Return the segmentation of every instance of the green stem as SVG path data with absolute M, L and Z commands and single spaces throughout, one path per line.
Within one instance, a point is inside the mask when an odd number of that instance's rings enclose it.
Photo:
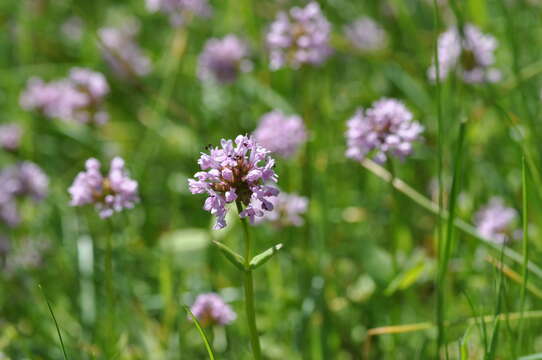
M 419 205 L 437 216 L 441 213 L 442 220 L 447 220 L 449 215 L 445 209 L 440 210 L 437 204 L 434 203 L 423 195 L 398 178 L 394 179 L 393 184 L 396 189 Z M 494 243 L 489 239 L 482 236 L 478 233 L 475 227 L 459 218 L 455 218 L 453 224 L 456 228 L 480 241 L 480 243 L 497 251 L 501 251 L 500 246 Z M 391 176 L 388 171 L 379 165 L 368 159 L 361 161 L 361 165 L 386 182 L 391 182 Z M 513 261 L 520 264 L 524 261 L 523 256 L 509 247 L 504 247 L 504 255 Z M 538 277 L 542 279 L 542 269 L 532 261 L 528 261 L 527 266 L 530 271 Z
M 525 307 L 526 291 L 528 287 L 528 264 L 529 260 L 528 251 L 528 217 L 527 219 L 528 206 L 527 201 L 528 197 L 526 159 L 524 154 L 522 160 L 522 184 L 523 182 L 522 191 L 522 222 L 523 232 L 522 236 L 523 240 L 523 259 L 522 274 L 523 280 L 520 301 L 520 312 L 521 316 L 518 327 L 519 327 L 519 335 L 518 344 L 521 348 L 523 341 L 524 334 L 523 317 Z
M 109 356 L 114 356 L 115 350 L 116 337 L 115 335 L 116 329 L 115 306 L 115 297 L 113 285 L 113 262 L 112 237 L 113 227 L 110 221 L 109 223 L 109 233 L 106 237 L 105 262 L 104 266 L 105 276 L 105 284 L 107 296 L 108 325 L 107 334 L 107 350 Z
M 252 247 L 250 235 L 247 222 L 245 218 L 241 218 L 241 221 L 245 237 L 245 264 L 244 281 L 245 303 L 247 321 L 249 329 L 252 349 L 253 351 L 254 359 L 259 360 L 261 359 L 261 352 L 258 332 L 256 325 L 256 319 L 254 303 L 254 291 L 252 271 L 250 268 L 251 255 Z M 241 213 L 242 209 L 242 205 L 240 201 L 236 202 L 238 212 Z

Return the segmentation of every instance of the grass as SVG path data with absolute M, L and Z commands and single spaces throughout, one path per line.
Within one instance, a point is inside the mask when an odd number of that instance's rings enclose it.
M 542 322 L 541 206 L 542 194 L 540 123 L 542 77 L 540 7 L 535 1 L 473 0 L 468 1 L 408 0 L 370 1 L 320 0 L 321 9 L 331 24 L 333 54 L 322 66 L 271 71 L 263 36 L 278 12 L 304 1 L 279 2 L 274 0 L 212 1 L 213 17 L 206 19 L 195 17 L 185 26 L 173 27 L 167 14 L 148 12 L 144 0 L 92 1 L 3 0 L 0 9 L 0 124 L 15 122 L 23 127 L 22 144 L 17 152 L 0 150 L 0 171 L 26 159 L 39 165 L 49 177 L 49 192 L 42 202 L 28 198 L 16 200 L 22 223 L 11 229 L 0 220 L 0 238 L 9 237 L 9 249 L 5 251 L 0 240 L 0 359 L 77 359 L 85 360 L 254 359 L 252 347 L 261 348 L 262 359 L 540 359 Z M 280 190 L 310 198 L 302 227 L 248 226 L 237 221 L 233 207 L 225 230 L 212 230 L 213 216 L 202 209 L 204 197 L 188 193 L 187 181 L 198 169 L 199 153 L 223 139 L 253 132 L 263 114 L 274 109 L 302 116 L 310 140 L 291 159 L 276 158 Z M 344 156 L 346 123 L 359 107 L 367 109 L 381 97 L 399 98 L 424 127 L 423 140 L 416 142 L 411 156 L 380 165 L 368 157 L 359 163 Z M 47 117 L 21 108 L 18 100 L 29 78 L 61 79 L 76 65 L 104 73 L 110 88 L 104 104 L 110 118 L 104 126 L 84 125 Z M 106 166 L 115 155 L 123 156 L 132 177 L 138 181 L 140 201 L 134 208 L 115 215 L 110 224 L 99 218 L 93 207 L 71 207 L 67 189 L 88 158 L 95 157 Z M 454 72 L 430 82 L 426 70 L 439 55 L 437 38 L 452 25 L 473 24 L 497 40 L 494 66 L 503 73 L 501 81 L 476 85 L 466 83 Z M 198 78 L 198 57 L 208 39 L 233 33 L 248 41 L 253 68 L 228 86 L 205 83 Z M 117 26 L 132 17 L 140 24 L 135 40 L 152 62 L 151 74 L 131 79 L 119 77 L 102 56 L 98 30 L 105 26 Z M 496 195 L 518 214 L 505 231 L 511 239 L 503 247 L 478 231 L 476 213 Z M 360 16 L 370 16 L 384 27 L 389 43 L 382 51 L 364 52 L 352 47 L 342 28 Z M 190 314 L 189 307 L 200 293 L 217 292 L 238 315 L 231 325 L 208 327 Z M 62 28 L 73 16 L 82 20 L 81 37 L 74 40 Z M 251 234 L 250 248 L 244 248 L 247 231 Z

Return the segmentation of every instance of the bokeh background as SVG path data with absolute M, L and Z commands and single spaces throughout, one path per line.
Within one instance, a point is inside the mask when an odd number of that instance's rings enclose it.
M 47 194 L 41 201 L 16 200 L 21 222 L 16 228 L 0 224 L 3 241 L 0 283 L 0 359 L 62 359 L 62 349 L 43 293 L 51 303 L 70 359 L 105 359 L 104 348 L 112 335 L 105 306 L 104 255 L 108 237 L 113 245 L 117 359 L 204 359 L 207 355 L 200 336 L 181 306 L 191 305 L 199 293 L 217 291 L 239 315 L 235 323 L 205 329 L 211 335 L 218 359 L 251 359 L 243 307 L 242 276 L 210 242 L 216 239 L 235 249 L 242 249 L 242 228 L 234 215 L 225 230 L 211 230 L 215 219 L 202 209 L 204 197 L 190 194 L 186 182 L 198 169 L 197 160 L 208 144 L 217 145 L 221 139 L 253 132 L 263 114 L 275 109 L 302 116 L 309 132 L 309 142 L 291 159 L 277 159 L 280 189 L 310 198 L 304 226 L 277 228 L 265 224 L 251 228 L 257 252 L 281 241 L 285 248 L 255 274 L 257 319 L 265 359 L 437 359 L 436 294 L 440 284 L 445 303 L 446 339 L 439 356 L 455 359 L 512 359 L 542 351 L 541 274 L 528 271 L 528 286 L 523 283 L 522 259 L 503 256 L 506 267 L 499 268 L 500 249 L 460 230 L 453 232 L 446 282 L 438 281 L 437 217 L 354 160 L 344 157 L 346 122 L 360 106 L 365 108 L 383 96 L 402 100 L 426 130 L 409 158 L 393 161 L 394 174 L 424 196 L 438 204 L 438 160 L 441 156 L 444 205 L 448 204 L 455 160 L 460 154 L 463 160 L 457 173 L 456 217 L 472 224 L 476 211 L 497 196 L 519 213 L 513 229 L 522 229 L 522 156 L 527 155 L 528 257 L 536 266 L 542 250 L 540 238 L 540 115 L 542 4 L 536 1 L 473 0 L 462 2 L 398 0 L 380 1 L 321 0 L 320 7 L 332 26 L 330 42 L 334 52 L 322 65 L 270 70 L 264 37 L 277 13 L 306 2 L 265 0 L 210 1 L 214 13 L 209 19 L 195 16 L 176 27 L 165 12 L 150 12 L 144 1 L 2 0 L 0 8 L 0 123 L 17 123 L 22 129 L 21 143 L 17 151 L 0 151 L 2 170 L 22 161 L 34 161 L 50 179 Z M 22 108 L 19 99 L 32 76 L 49 81 L 66 77 L 72 67 L 84 67 L 103 73 L 111 89 L 104 102 L 109 119 L 103 126 L 53 119 Z M 503 74 L 499 82 L 472 85 L 451 74 L 440 86 L 442 117 L 439 137 L 438 87 L 427 78 L 437 36 L 449 27 L 467 21 L 498 40 L 495 65 Z M 92 207 L 72 208 L 67 190 L 90 156 L 101 160 L 106 169 L 113 156 L 123 156 L 132 178 L 139 182 L 140 202 L 133 208 L 103 221 Z M 234 34 L 248 42 L 253 68 L 228 85 L 202 80 L 197 75 L 198 57 L 209 38 Z M 99 34 L 104 27 L 134 28 L 132 39 L 150 65 L 145 75 L 123 74 L 108 63 Z M 360 51 L 345 37 L 344 26 L 363 16 L 372 17 L 386 32 L 387 41 L 376 51 Z M 474 321 L 473 317 L 498 313 L 517 315 L 494 320 Z M 463 147 L 456 152 L 461 121 L 466 123 Z M 521 255 L 524 243 L 517 239 L 506 246 Z M 524 321 L 517 320 L 525 287 Z

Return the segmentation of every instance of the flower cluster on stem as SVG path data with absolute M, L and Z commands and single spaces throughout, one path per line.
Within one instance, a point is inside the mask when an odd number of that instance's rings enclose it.
M 424 129 L 418 122 L 413 121 L 413 116 L 403 103 L 397 100 L 384 98 L 373 103 L 372 107 L 366 110 L 360 108 L 352 118 L 347 122 L 348 129 L 346 134 L 347 142 L 347 147 L 346 156 L 353 159 L 361 161 L 371 153 L 374 153 L 374 160 L 380 163 L 385 162 L 389 154 L 402 158 L 408 156 L 412 151 L 412 143 L 419 138 Z
M 220 147 L 211 148 L 209 154 L 202 153 L 198 163 L 202 171 L 198 172 L 194 175 L 195 179 L 189 179 L 189 189 L 194 194 L 206 193 L 208 196 L 203 207 L 217 218 L 215 229 L 220 229 L 226 226 L 225 218 L 228 210 L 226 205 L 239 200 L 245 207 L 239 215 L 243 218 L 248 217 L 253 224 L 255 218 L 263 216 L 264 212 L 273 210 L 273 205 L 270 201 L 270 198 L 278 195 L 278 189 L 266 184 L 270 182 L 277 182 L 278 178 L 274 170 L 275 160 L 269 156 L 270 152 L 255 142 L 251 137 L 240 135 L 234 141 L 222 139 Z M 253 200 L 260 200 L 259 206 L 255 206 Z
M 319 4 L 313 1 L 302 8 L 298 7 L 294 7 L 287 12 L 281 12 L 277 15 L 276 20 L 272 23 L 266 36 L 266 41 L 270 56 L 270 67 L 274 70 L 287 66 L 294 68 L 298 68 L 303 64 L 317 65 L 322 64 L 332 52 L 329 42 L 331 26 L 322 13 Z
M 235 320 L 237 316 L 230 306 L 224 302 L 224 301 L 217 293 L 205 293 L 198 296 L 190 309 L 192 313 L 198 320 L 202 326 L 212 325 L 216 324 L 221 325 L 225 325 L 229 324 Z
M 34 77 L 29 80 L 26 88 L 20 98 L 20 103 L 23 108 L 27 110 L 35 110 L 50 118 L 57 118 L 65 120 L 73 120 L 83 123 L 89 123 L 104 124 L 108 119 L 108 115 L 104 108 L 104 99 L 109 91 L 109 87 L 105 78 L 102 74 L 89 69 L 76 67 L 72 68 L 68 77 L 60 80 L 53 81 L 46 83 L 42 79 Z
M 132 208 L 139 199 L 138 194 L 138 183 L 129 177 L 125 167 L 124 159 L 116 156 L 111 162 L 109 174 L 104 178 L 100 170 L 101 165 L 99 161 L 93 158 L 88 159 L 85 164 L 86 170 L 79 173 L 76 177 L 72 185 L 68 190 L 71 197 L 71 206 L 81 206 L 89 204 L 94 204 L 99 213 L 100 217 L 107 218 L 118 212 L 128 208 Z

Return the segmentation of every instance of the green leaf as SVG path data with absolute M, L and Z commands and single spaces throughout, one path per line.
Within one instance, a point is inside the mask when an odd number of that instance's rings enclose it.
M 257 98 L 262 102 L 267 105 L 271 108 L 279 109 L 287 113 L 291 114 L 295 113 L 293 108 L 287 100 L 269 86 L 269 85 L 261 83 L 259 80 L 249 75 L 245 75 L 240 81 L 240 85 L 243 90 L 248 94 Z
M 222 243 L 221 243 L 217 241 L 213 241 L 213 244 L 217 246 L 219 249 L 231 263 L 239 269 L 243 271 L 245 271 L 245 261 L 243 257 Z
M 189 307 L 185 305 L 184 308 L 186 312 L 190 315 L 193 320 L 195 325 L 204 343 L 209 356 L 210 360 L 214 360 L 215 358 L 212 347 L 203 329 L 199 323 L 198 319 L 194 316 Z
M 521 357 L 517 360 L 541 360 L 542 358 L 542 353 L 535 353 L 537 354 L 533 354 Z
M 425 262 L 420 262 L 413 267 L 404 271 L 395 278 L 393 280 L 386 289 L 384 293 L 389 296 L 396 292 L 398 290 L 403 290 L 409 287 L 419 279 L 424 272 L 425 266 Z
M 420 81 L 414 78 L 402 68 L 396 64 L 392 63 L 383 68 L 384 73 L 388 79 L 404 93 L 406 97 L 420 109 L 427 109 L 432 107 L 432 101 L 428 93 Z
M 250 269 L 255 269 L 259 267 L 264 264 L 276 254 L 283 246 L 281 243 L 279 243 L 252 258 L 250 262 Z

